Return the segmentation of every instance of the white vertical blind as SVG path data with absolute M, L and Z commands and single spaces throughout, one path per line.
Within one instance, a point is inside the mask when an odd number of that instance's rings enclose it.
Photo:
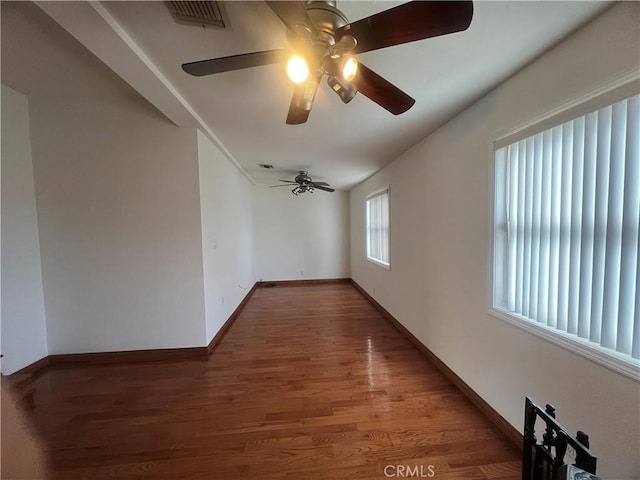
M 389 191 L 386 189 L 367 198 L 366 204 L 367 208 L 367 254 L 368 258 L 389 266 Z
M 571 222 L 569 226 L 570 236 L 570 266 L 569 289 L 568 321 L 567 332 L 571 334 L 577 334 L 578 328 L 579 295 L 580 279 L 580 263 L 582 246 L 581 237 L 573 232 L 582 232 L 582 218 L 585 159 L 585 137 L 586 121 L 585 117 L 579 117 L 573 122 L 568 123 L 573 126 L 573 173 L 571 183 L 569 187 L 571 192 Z
M 573 160 L 574 156 L 573 144 L 574 134 L 574 126 L 572 122 L 558 127 L 562 133 L 561 169 L 559 174 L 560 178 L 558 196 L 558 201 L 560 205 L 558 266 L 558 304 L 556 313 L 557 329 L 564 331 L 569 331 L 569 293 L 571 273 L 571 240 L 572 208 L 573 202 L 572 181 L 574 164 Z
M 496 176 L 497 181 L 508 182 L 500 191 L 506 193 L 495 201 L 506 203 L 495 207 L 506 217 L 496 223 L 496 237 L 507 236 L 496 243 L 496 258 L 504 264 L 495 270 L 496 285 L 505 290 L 502 295 L 494 295 L 495 299 L 504 298 L 504 305 L 496 305 L 542 325 L 635 358 L 640 358 L 640 282 L 638 271 L 640 257 L 640 95 L 636 95 L 496 150 L 497 168 L 503 168 L 506 174 Z
M 621 257 L 625 260 L 621 263 L 619 317 L 616 345 L 616 350 L 623 353 L 631 354 L 633 358 L 640 358 L 640 224 L 640 155 L 640 143 L 637 136 L 640 131 L 640 96 L 634 96 L 627 101 L 626 135 L 628 140 L 626 144 L 625 155 L 624 187 L 623 202 L 623 223 L 621 249 Z

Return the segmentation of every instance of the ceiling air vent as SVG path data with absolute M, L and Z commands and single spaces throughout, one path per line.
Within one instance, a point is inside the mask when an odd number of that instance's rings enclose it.
M 204 27 L 228 28 L 229 24 L 226 17 L 226 13 L 220 2 L 216 1 L 168 1 L 166 3 L 175 21 L 183 24 L 196 25 Z

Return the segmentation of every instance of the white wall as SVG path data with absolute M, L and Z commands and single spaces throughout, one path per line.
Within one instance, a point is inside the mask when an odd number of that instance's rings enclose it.
M 204 306 L 197 139 L 194 129 L 178 129 L 33 4 L 2 2 L 2 81 L 29 96 L 33 160 L 49 350 L 50 354 L 63 353 L 199 346 L 206 345 Z
M 1 96 L 2 111 L 1 124 L 2 147 L 1 151 L 2 165 L 2 237 L 1 241 L 2 313 L 2 374 L 10 374 L 48 355 L 42 278 L 30 138 L 28 103 L 27 97 L 14 90 L 2 85 Z
M 522 429 L 524 395 L 529 395 L 539 402 L 555 404 L 564 425 L 573 430 L 582 429 L 591 435 L 592 448 L 599 458 L 598 472 L 605 478 L 616 479 L 640 478 L 639 452 L 640 448 L 640 388 L 636 382 L 488 315 L 488 291 L 490 136 L 499 129 L 515 125 L 638 66 L 639 15 L 640 3 L 627 2 L 618 4 L 472 106 L 351 192 L 351 276 L 371 294 L 404 325 L 513 425 Z M 365 195 L 387 183 L 391 185 L 391 270 L 386 270 L 366 261 L 364 229 Z
M 206 321 L 206 338 L 208 342 L 212 339 L 242 300 L 256 281 L 253 248 L 252 207 L 251 197 L 252 185 L 240 171 L 229 163 L 205 135 L 199 132 L 197 137 L 200 181 L 200 191 L 205 309 Z
M 295 197 L 289 188 L 270 188 L 266 186 L 255 186 L 253 198 L 254 224 L 254 238 L 257 278 L 265 281 L 311 279 L 346 278 L 350 276 L 349 261 L 349 194 L 341 191 L 329 192 L 317 191 L 311 194 L 305 193 Z

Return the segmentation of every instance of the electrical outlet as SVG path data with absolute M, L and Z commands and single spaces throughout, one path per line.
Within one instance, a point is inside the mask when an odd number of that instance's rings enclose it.
M 376 289 L 374 287 L 373 291 L 373 295 L 377 294 L 376 293 Z
M 304 276 L 304 273 L 301 269 L 300 274 L 302 276 Z

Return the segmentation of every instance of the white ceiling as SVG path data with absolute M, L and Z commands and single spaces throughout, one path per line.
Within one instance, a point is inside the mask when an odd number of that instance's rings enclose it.
M 164 2 L 148 1 L 117 1 L 88 5 L 78 2 L 38 2 L 43 9 L 176 123 L 182 126 L 199 126 L 226 148 L 228 157 L 239 165 L 257 183 L 275 184 L 278 178 L 291 178 L 294 171 L 307 169 L 315 180 L 326 181 L 337 188 L 348 189 L 371 175 L 606 7 L 604 2 L 580 1 L 559 2 L 545 1 L 477 1 L 474 5 L 474 18 L 468 31 L 361 54 L 359 60 L 416 99 L 415 107 L 400 116 L 394 116 L 360 94 L 347 106 L 322 82 L 308 122 L 302 125 L 285 125 L 292 89 L 282 65 L 271 65 L 203 77 L 192 77 L 181 70 L 182 63 L 216 57 L 287 47 L 284 26 L 263 1 L 225 2 L 231 29 L 227 30 L 180 25 L 174 22 Z M 404 2 L 339 1 L 338 6 L 352 22 Z M 275 171 L 259 169 L 258 163 L 274 164 Z

